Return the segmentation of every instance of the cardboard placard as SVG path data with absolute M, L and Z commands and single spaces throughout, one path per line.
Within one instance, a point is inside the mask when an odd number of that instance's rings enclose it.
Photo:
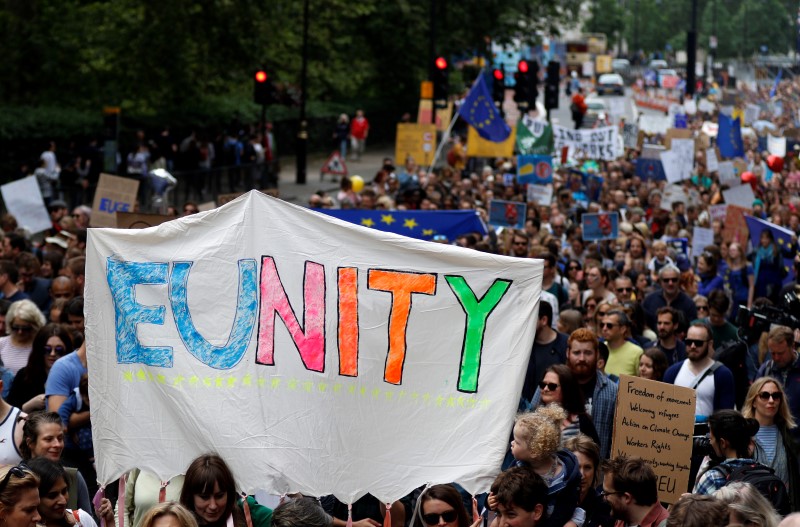
M 406 158 L 410 156 L 420 166 L 428 167 L 431 163 L 435 154 L 437 146 L 437 139 L 436 126 L 431 124 L 401 123 L 397 125 L 396 135 L 395 158 L 398 163 L 405 163 Z
M 712 221 L 718 220 L 723 222 L 726 216 L 727 206 L 728 205 L 722 204 L 718 205 L 713 205 L 709 206 L 709 214 Z
M 673 139 L 693 139 L 693 131 L 683 128 L 670 128 L 665 135 L 664 140 L 664 145 L 667 149 L 671 149 L 671 143 Z
M 727 205 L 736 205 L 743 208 L 751 208 L 752 204 L 755 199 L 755 195 L 752 188 L 749 184 L 739 185 L 722 191 L 723 196 Z
M 156 226 L 176 218 L 172 216 L 157 214 L 134 213 L 117 211 L 116 213 L 116 224 L 117 228 L 130 229 L 141 229 Z
M 651 465 L 657 476 L 659 501 L 674 504 L 688 488 L 695 415 L 695 393 L 692 389 L 626 375 L 620 375 L 612 445 L 612 457 L 623 455 L 642 458 Z
M 746 244 L 749 239 L 749 232 L 746 220 L 744 216 L 752 214 L 752 209 L 741 207 L 736 205 L 728 204 L 726 207 L 726 214 L 722 234 L 723 240 L 729 243 L 734 242 L 742 244 Z
M 91 220 L 91 227 L 116 227 L 116 212 L 133 212 L 136 200 L 139 184 L 138 180 L 101 173 L 94 199 Z

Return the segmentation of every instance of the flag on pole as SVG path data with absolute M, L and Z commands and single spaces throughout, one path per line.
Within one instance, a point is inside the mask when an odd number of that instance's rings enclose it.
M 483 74 L 481 74 L 475 82 L 460 108 L 458 113 L 467 123 L 473 127 L 482 138 L 492 142 L 503 142 L 509 137 L 511 130 L 501 117 L 495 105 Z
M 773 85 L 769 93 L 769 97 L 772 98 L 775 96 L 780 81 L 782 77 L 782 68 L 780 68 Z

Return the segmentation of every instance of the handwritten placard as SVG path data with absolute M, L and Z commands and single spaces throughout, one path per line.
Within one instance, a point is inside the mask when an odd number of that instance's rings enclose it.
M 612 445 L 612 456 L 626 455 L 632 457 L 639 457 L 650 463 L 658 478 L 659 501 L 674 504 L 688 488 L 695 413 L 695 393 L 692 389 L 626 375 L 620 375 Z

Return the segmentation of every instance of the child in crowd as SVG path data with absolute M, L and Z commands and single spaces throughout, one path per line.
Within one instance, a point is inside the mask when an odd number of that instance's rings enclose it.
M 511 451 L 516 461 L 515 466 L 528 466 L 537 474 L 542 477 L 548 488 L 548 497 L 546 507 L 546 518 L 541 525 L 553 527 L 582 527 L 585 517 L 585 512 L 577 506 L 580 495 L 581 476 L 578 461 L 573 453 L 560 447 L 561 437 L 561 425 L 567 414 L 557 403 L 542 407 L 539 407 L 536 411 L 522 414 L 516 419 L 511 446 Z M 497 498 L 491 493 L 488 498 L 489 509 L 496 510 Z
M 650 272 L 653 281 L 658 281 L 658 273 L 660 269 L 669 264 L 674 264 L 674 262 L 668 255 L 668 245 L 663 241 L 657 240 L 653 242 L 652 247 L 651 246 L 654 256 L 647 264 L 647 268 Z

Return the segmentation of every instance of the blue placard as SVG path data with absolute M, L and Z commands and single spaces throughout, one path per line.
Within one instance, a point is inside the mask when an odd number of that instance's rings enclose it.
M 663 165 L 660 159 L 644 159 L 640 158 L 636 160 L 636 175 L 645 180 L 666 180 L 666 176 L 664 170 Z
M 526 203 L 513 201 L 497 200 L 490 201 L 489 222 L 492 226 L 510 228 L 523 229 L 525 224 L 527 209 Z
M 521 184 L 547 184 L 553 182 L 553 175 L 552 156 L 546 155 L 519 155 L 517 158 L 517 181 Z
M 586 213 L 582 215 L 582 230 L 583 240 L 588 241 L 594 241 L 618 238 L 619 230 L 619 216 L 618 212 L 609 212 L 607 213 Z

